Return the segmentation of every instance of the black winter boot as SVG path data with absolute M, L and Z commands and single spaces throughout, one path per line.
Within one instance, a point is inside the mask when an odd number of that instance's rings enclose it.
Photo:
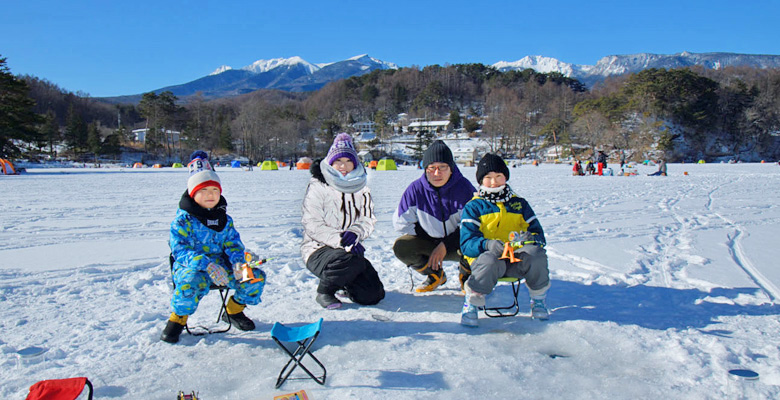
M 222 321 L 230 323 L 238 329 L 244 331 L 251 331 L 255 329 L 255 325 L 253 321 L 247 317 L 243 312 L 241 312 L 234 314 L 230 314 L 224 313 L 222 316 Z
M 317 303 L 323 307 L 330 310 L 339 308 L 342 306 L 342 302 L 332 294 L 318 293 L 315 299 Z
M 166 326 L 163 331 L 161 335 L 161 340 L 165 342 L 174 344 L 178 342 L 181 334 L 185 326 L 177 322 L 168 319 Z
M 238 329 L 244 331 L 250 331 L 255 329 L 255 325 L 253 321 L 247 317 L 243 312 L 246 306 L 243 304 L 236 302 L 233 296 L 231 296 L 226 307 L 227 313 L 222 314 L 222 320 L 226 322 L 230 323 Z

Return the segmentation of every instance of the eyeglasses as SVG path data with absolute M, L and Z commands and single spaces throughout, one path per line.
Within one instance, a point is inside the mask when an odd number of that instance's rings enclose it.
M 441 172 L 445 172 L 449 171 L 450 167 L 448 165 L 436 166 L 431 165 L 426 168 L 426 172 L 430 173 Z

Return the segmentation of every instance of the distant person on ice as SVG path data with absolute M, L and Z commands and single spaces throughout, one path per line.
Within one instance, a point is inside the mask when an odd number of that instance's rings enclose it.
M 192 160 L 188 165 L 190 173 L 186 190 L 179 202 L 179 207 L 170 229 L 170 244 L 174 290 L 171 303 L 173 311 L 161 336 L 161 340 L 171 343 L 177 343 L 189 316 L 195 312 L 201 299 L 208 293 L 211 283 L 232 288 L 234 292 L 227 304 L 227 313 L 222 316 L 223 320 L 244 331 L 255 330 L 255 324 L 243 312 L 247 305 L 259 305 L 265 282 L 265 273 L 255 268 L 255 277 L 263 276 L 263 280 L 253 283 L 240 283 L 241 268 L 245 262 L 245 248 L 231 218 L 227 213 L 227 202 L 221 194 L 222 190 L 220 179 L 209 163 L 207 153 L 198 150 L 191 155 Z
M 593 162 L 592 159 L 589 159 L 586 164 L 586 166 L 585 170 L 588 175 L 592 175 L 595 174 L 595 167 Z
M 575 159 L 572 170 L 573 172 L 572 171 L 573 176 L 579 176 L 584 175 L 583 170 L 579 161 L 580 160 Z
M 393 226 L 404 235 L 396 239 L 393 248 L 396 257 L 408 266 L 428 278 L 414 290 L 418 292 L 429 292 L 444 284 L 447 279 L 442 265 L 442 261 L 461 261 L 460 269 L 461 285 L 470 272 L 468 265 L 458 252 L 459 248 L 460 232 L 459 227 L 462 209 L 474 194 L 475 190 L 471 183 L 463 176 L 456 165 L 451 151 L 443 141 L 438 140 L 433 142 L 425 152 L 422 159 L 423 175 L 408 186 L 401 199 L 396 212 L 393 216 Z
M 606 170 L 607 166 L 607 156 L 603 150 L 599 150 L 598 153 L 598 163 L 601 164 L 602 170 Z
M 546 242 L 542 227 L 534 212 L 526 200 L 516 195 L 507 183 L 509 176 L 509 170 L 500 156 L 488 153 L 479 162 L 476 175 L 477 181 L 480 185 L 478 194 L 463 208 L 460 243 L 461 250 L 471 264 L 472 273 L 464 286 L 466 295 L 461 317 L 461 325 L 474 327 L 478 326 L 478 307 L 485 307 L 485 296 L 492 292 L 499 278 L 506 277 L 525 278 L 531 298 L 532 317 L 543 320 L 548 319 L 549 313 L 545 303 L 546 293 L 550 286 L 548 262 L 544 247 Z M 512 263 L 507 259 L 501 259 L 511 232 L 519 233 L 520 237 L 514 239 L 515 244 L 521 242 L 522 246 L 513 250 L 514 256 L 520 260 Z
M 652 174 L 649 174 L 649 176 L 667 176 L 667 168 L 666 163 L 664 159 L 660 159 L 659 161 L 658 159 L 658 167 L 659 165 L 658 171 Z
M 307 268 L 320 279 L 315 300 L 318 304 L 327 309 L 341 308 L 342 303 L 334 294 L 343 289 L 353 302 L 365 305 L 374 305 L 385 297 L 383 285 L 371 263 L 364 256 L 365 248 L 363 243 L 373 231 L 376 221 L 370 189 L 366 186 L 367 174 L 364 166 L 360 163 L 351 137 L 344 132 L 336 136 L 326 158 L 311 164 L 311 178 L 303 201 L 302 220 L 304 231 L 301 252 Z

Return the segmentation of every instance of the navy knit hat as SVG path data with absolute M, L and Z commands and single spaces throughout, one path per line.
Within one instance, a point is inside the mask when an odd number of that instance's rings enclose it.
M 439 162 L 448 164 L 452 170 L 455 168 L 455 162 L 450 148 L 441 140 L 435 140 L 426 150 L 423 155 L 422 164 L 423 169 L 425 169 L 431 164 L 435 162 Z
M 342 157 L 346 157 L 350 159 L 356 167 L 358 164 L 358 156 L 351 137 L 348 133 L 340 133 L 335 138 L 326 158 L 329 165 L 332 165 L 335 160 Z
M 484 177 L 490 172 L 494 172 L 501 173 L 505 176 L 507 181 L 509 180 L 510 176 L 509 169 L 503 159 L 499 155 L 491 153 L 486 153 L 478 163 L 476 174 L 477 182 L 480 186 Z

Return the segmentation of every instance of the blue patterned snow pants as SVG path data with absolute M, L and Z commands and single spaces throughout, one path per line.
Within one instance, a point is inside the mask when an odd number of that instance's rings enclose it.
M 172 297 L 171 304 L 174 313 L 180 316 L 191 315 L 195 312 L 201 299 L 210 291 L 211 279 L 205 271 L 200 271 L 190 268 L 179 266 L 179 269 L 174 268 L 173 279 L 175 289 Z M 255 276 L 262 274 L 263 281 L 252 283 L 247 282 L 243 283 L 236 281 L 233 275 L 232 269 L 225 268 L 229 279 L 228 287 L 234 290 L 233 298 L 237 303 L 249 305 L 258 305 L 261 301 L 261 297 L 265 282 L 265 273 L 255 268 Z

